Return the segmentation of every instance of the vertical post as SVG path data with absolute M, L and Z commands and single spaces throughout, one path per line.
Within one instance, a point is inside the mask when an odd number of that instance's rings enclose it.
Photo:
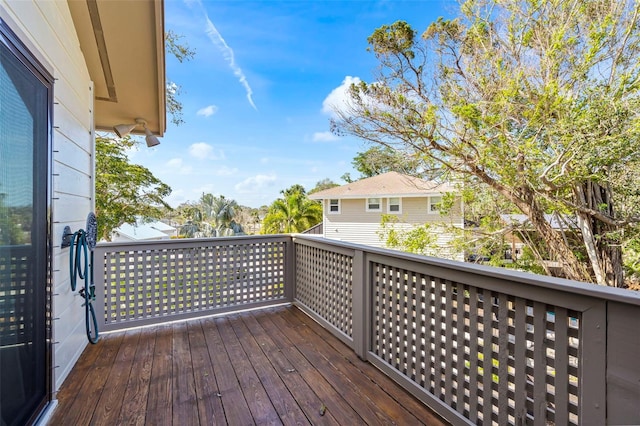
M 606 333 L 607 326 L 606 309 L 606 301 L 594 300 L 593 306 L 583 312 L 580 325 L 581 331 L 580 343 L 581 347 L 579 387 L 580 391 L 579 402 L 579 420 L 580 424 L 602 425 L 606 423 Z
M 360 359 L 366 360 L 369 347 L 370 331 L 370 322 L 368 281 L 368 276 L 364 252 L 361 250 L 355 250 L 353 261 L 352 282 L 352 328 L 353 348 Z
M 285 248 L 284 269 L 284 275 L 285 297 L 287 301 L 292 303 L 295 297 L 296 275 L 296 267 L 295 244 L 293 236 L 288 236 L 284 244 Z
M 640 401 L 640 365 L 637 358 L 640 351 L 640 306 L 609 301 L 607 307 L 607 369 L 606 373 L 607 387 L 607 423 L 612 424 L 640 424 L 640 409 L 638 409 L 638 401 Z
M 96 246 L 93 251 L 93 263 L 91 266 L 93 270 L 93 276 L 95 287 L 95 302 L 93 303 L 98 324 L 99 331 L 103 331 L 104 325 L 106 324 L 105 315 L 105 254 L 106 250 L 100 246 Z

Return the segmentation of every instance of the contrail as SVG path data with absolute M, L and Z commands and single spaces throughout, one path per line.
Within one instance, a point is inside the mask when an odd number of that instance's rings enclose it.
M 210 40 L 219 48 L 239 82 L 245 88 L 247 99 L 252 107 L 257 111 L 257 108 L 252 98 L 253 92 L 243 71 L 236 63 L 233 49 L 228 45 L 209 17 L 200 0 L 185 0 L 186 5 L 190 6 L 194 3 L 198 5 L 202 12 L 206 21 L 206 29 L 205 31 Z

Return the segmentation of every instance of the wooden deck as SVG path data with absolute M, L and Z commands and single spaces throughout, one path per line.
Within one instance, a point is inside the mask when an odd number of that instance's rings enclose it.
M 360 424 L 443 425 L 438 416 L 371 365 L 358 359 L 354 352 L 295 307 L 280 307 L 104 335 L 98 345 L 89 345 L 58 393 L 59 404 L 50 423 L 54 425 L 144 425 L 185 425 L 316 424 L 353 425 Z

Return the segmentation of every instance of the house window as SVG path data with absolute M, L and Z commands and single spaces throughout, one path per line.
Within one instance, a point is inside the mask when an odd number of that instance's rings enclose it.
M 431 196 L 433 197 L 429 197 L 429 200 L 428 213 L 439 213 L 441 206 L 442 201 L 442 197 L 440 196 Z
M 388 212 L 391 213 L 401 213 L 401 199 L 398 197 L 393 197 L 388 199 Z
M 340 200 L 338 199 L 330 199 L 329 202 L 329 208 L 328 212 L 334 214 L 339 214 L 340 212 Z
M 381 209 L 381 199 L 379 198 L 368 198 L 367 200 L 366 211 L 380 211 Z

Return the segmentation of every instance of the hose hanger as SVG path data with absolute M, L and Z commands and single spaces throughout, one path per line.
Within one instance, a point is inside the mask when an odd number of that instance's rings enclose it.
M 97 343 L 99 339 L 97 321 L 94 308 L 92 303 L 95 301 L 95 287 L 93 275 L 93 253 L 97 240 L 97 222 L 95 214 L 92 212 L 88 215 L 85 230 L 81 229 L 72 234 L 69 226 L 65 227 L 62 242 L 62 247 L 70 247 L 69 260 L 69 266 L 71 290 L 76 291 L 78 280 L 84 281 L 84 286 L 79 289 L 79 294 L 84 298 L 86 332 L 89 342 L 93 344 Z

